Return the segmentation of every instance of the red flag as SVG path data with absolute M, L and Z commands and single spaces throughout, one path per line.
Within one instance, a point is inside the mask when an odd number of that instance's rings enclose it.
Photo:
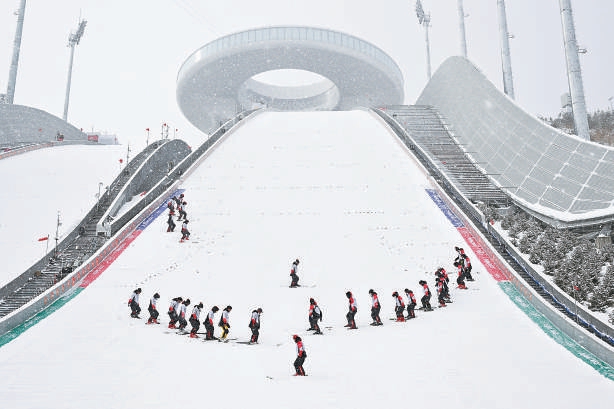
M 575 291 L 579 291 L 580 289 L 578 286 L 574 285 L 573 284 L 573 288 Z
M 146 131 L 149 132 L 150 130 L 150 128 L 146 128 Z
M 38 239 L 39 242 L 48 240 L 49 236 L 44 236 L 46 237 L 42 237 Z

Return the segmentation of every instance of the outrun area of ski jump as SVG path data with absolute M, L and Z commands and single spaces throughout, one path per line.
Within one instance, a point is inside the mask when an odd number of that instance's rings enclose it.
M 393 291 L 409 288 L 420 294 L 418 280 L 425 279 L 434 291 L 434 270 L 441 265 L 453 272 L 454 245 L 463 245 L 463 238 L 426 193 L 430 183 L 414 160 L 389 131 L 368 112 L 335 113 L 263 113 L 230 134 L 183 184 L 192 235 L 189 242 L 179 243 L 179 233 L 166 233 L 166 213 L 150 224 L 97 280 L 64 306 L 0 349 L 0 394 L 4 406 L 12 408 L 159 408 L 204 406 L 218 408 L 389 408 L 393 407 L 466 408 L 609 408 L 614 400 L 614 384 L 548 336 L 512 302 L 474 256 L 474 281 L 467 290 L 452 289 L 453 305 L 418 315 L 417 319 L 404 323 L 393 322 Z M 168 301 L 180 295 L 206 307 L 232 305 L 230 337 L 248 340 L 250 312 L 258 306 L 264 309 L 259 345 L 209 342 L 178 335 L 166 328 Z M 147 325 L 129 316 L 128 297 L 135 288 L 142 287 L 141 305 L 145 319 L 148 298 L 159 291 L 162 325 Z M 309 296 L 316 299 L 324 311 L 325 336 L 317 336 L 306 331 Z M 301 334 L 307 351 L 306 377 L 292 377 L 295 352 L 291 334 Z M 384 327 L 370 327 L 370 287 L 380 293 Z M 348 289 L 358 300 L 357 330 L 344 329 Z M 290 262 L 299 257 L 302 288 L 288 289 Z M 2 251 L 19 256 L 18 244 Z

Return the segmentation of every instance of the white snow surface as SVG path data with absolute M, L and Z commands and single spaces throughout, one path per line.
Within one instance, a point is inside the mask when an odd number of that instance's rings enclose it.
M 119 159 L 124 157 L 126 148 L 118 145 L 95 146 L 79 145 L 68 145 L 41 149 L 0 160 L 0 176 L 2 180 L 2 204 L 3 216 L 0 220 L 0 253 L 2 260 L 0 268 L 0 286 L 7 284 L 39 260 L 54 247 L 58 214 L 62 225 L 57 229 L 60 241 L 75 228 L 96 203 L 99 183 L 103 183 L 101 193 L 118 176 L 120 169 Z M 36 240 L 49 235 L 49 242 Z
M 425 279 L 434 291 L 433 270 L 442 265 L 451 271 L 455 245 L 464 245 L 461 237 L 423 190 L 430 184 L 412 157 L 369 112 L 330 113 L 264 113 L 232 133 L 184 183 L 192 240 L 179 244 L 179 233 L 166 233 L 166 215 L 160 217 L 142 233 L 104 273 L 72 301 L 0 349 L 0 396 L 4 408 L 168 408 L 200 406 L 218 408 L 455 408 L 609 408 L 614 400 L 614 384 L 548 337 L 508 299 L 474 256 L 475 281 L 467 291 L 452 289 L 454 303 L 401 324 L 391 321 L 394 305 L 391 292 L 409 287 L 419 294 L 418 280 Z M 192 299 L 192 305 L 202 301 L 207 312 L 212 306 L 232 305 L 230 336 L 247 341 L 251 333 L 247 325 L 253 308 L 264 308 L 259 345 L 209 342 L 177 335 L 166 328 L 168 301 L 177 295 Z M 142 287 L 141 316 L 146 319 L 149 296 L 159 291 L 162 325 L 147 325 L 129 316 L 128 297 L 136 287 Z M 325 336 L 315 336 L 306 331 L 309 297 L 315 297 L 324 312 Z M 306 377 L 292 377 L 295 349 L 291 334 L 301 334 L 307 351 Z M 383 327 L 370 327 L 368 289 L 376 289 L 382 302 Z M 348 289 L 358 300 L 357 330 L 344 329 Z M 8 240 L 3 246 L 3 257 L 28 258 L 27 247 Z M 315 287 L 288 288 L 290 263 L 299 257 L 301 283 Z M 71 199 L 93 194 L 71 189 Z M 49 196 L 58 196 L 56 184 L 47 184 Z M 24 184 L 19 195 L 39 194 Z M 41 158 L 41 154 L 28 154 L 21 158 Z

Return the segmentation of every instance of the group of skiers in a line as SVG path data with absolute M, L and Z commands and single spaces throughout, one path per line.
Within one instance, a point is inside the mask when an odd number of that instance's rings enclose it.
M 188 332 L 186 328 L 189 322 L 191 329 L 189 332 L 191 338 L 200 338 L 197 334 L 201 324 L 200 319 L 204 306 L 202 302 L 192 307 L 191 313 L 188 318 L 187 309 L 191 302 L 189 298 L 184 300 L 182 297 L 176 297 L 171 300 L 168 312 L 170 320 L 167 328 Z M 219 307 L 213 306 L 207 314 L 203 323 L 206 331 L 205 340 L 215 340 L 226 341 L 229 333 L 230 325 L 230 313 L 233 307 L 229 305 L 223 309 L 217 325 L 222 329 L 222 335 L 218 338 L 214 336 L 214 330 L 215 314 L 219 311 Z M 250 319 L 249 326 L 252 332 L 250 343 L 258 343 L 260 324 L 260 316 L 262 313 L 262 308 L 256 308 L 252 312 Z M 159 314 L 158 308 L 159 294 L 155 293 L 150 299 L 148 309 L 150 316 L 146 324 L 161 324 L 158 320 Z M 139 303 L 139 297 L 142 291 L 142 288 L 137 288 L 131 295 L 128 304 L 131 309 L 131 317 L 138 318 L 141 311 Z
M 183 221 L 181 227 L 181 237 L 180 242 L 184 242 L 185 240 L 189 240 L 190 233 L 188 229 L 188 225 L 189 221 L 187 218 L 187 203 L 184 199 L 184 194 L 182 193 L 178 196 L 173 196 L 171 200 L 167 203 L 168 214 L 167 225 L 167 232 L 174 232 L 176 225 L 173 219 L 175 215 L 175 209 L 178 213 L 177 221 Z

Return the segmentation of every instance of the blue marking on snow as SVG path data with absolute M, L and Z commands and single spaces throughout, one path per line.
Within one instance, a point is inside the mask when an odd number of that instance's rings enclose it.
M 186 189 L 178 189 L 170 195 L 161 205 L 146 218 L 140 223 L 136 230 L 143 230 L 147 227 L 159 216 L 164 213 L 167 208 L 167 204 L 169 200 L 173 197 L 183 193 Z
M 441 198 L 435 190 L 431 189 L 425 189 L 427 193 L 452 224 L 456 228 L 464 227 L 464 224 L 446 204 Z

